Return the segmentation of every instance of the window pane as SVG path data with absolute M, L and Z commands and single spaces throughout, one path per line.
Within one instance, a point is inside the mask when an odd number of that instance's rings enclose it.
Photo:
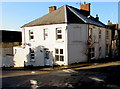
M 56 55 L 55 56 L 56 61 L 59 61 L 59 57 L 60 56 Z
M 43 29 L 44 31 L 44 39 L 45 41 L 48 37 L 48 29 Z
M 92 52 L 94 52 L 94 48 L 90 48 L 92 49 Z
M 62 35 L 57 35 L 57 39 L 62 39 Z
M 93 58 L 94 57 L 94 53 L 91 53 L 91 58 Z
M 60 61 L 64 61 L 64 56 L 60 56 Z
M 63 54 L 63 49 L 60 49 L 60 54 Z
M 31 34 L 33 34 L 32 30 L 30 33 Z
M 34 36 L 30 36 L 30 39 L 34 39 Z
M 59 54 L 59 50 L 57 49 L 55 49 L 55 53 L 58 54 Z
M 57 33 L 62 33 L 62 31 L 61 30 L 57 30 Z
M 34 56 L 32 56 L 31 59 L 34 59 Z
M 34 56 L 34 54 L 31 54 L 31 56 Z

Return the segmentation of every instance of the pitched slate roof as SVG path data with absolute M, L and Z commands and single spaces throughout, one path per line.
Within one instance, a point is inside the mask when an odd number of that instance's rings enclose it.
M 71 6 L 65 5 L 52 12 L 47 14 L 48 15 L 44 15 L 44 16 L 33 21 L 29 23 L 22 26 L 23 27 L 37 26 L 44 25 L 53 24 L 68 23 L 81 23 L 86 24 L 90 23 L 88 24 L 92 24 L 102 27 L 106 27 L 106 25 L 99 21 L 94 18 L 95 17 L 90 16 L 90 18 L 88 18 L 87 12 L 80 10 Z

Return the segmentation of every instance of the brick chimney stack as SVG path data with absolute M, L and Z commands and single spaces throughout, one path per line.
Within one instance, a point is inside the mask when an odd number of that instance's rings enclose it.
M 84 4 L 80 5 L 80 9 L 85 11 L 89 12 L 89 16 L 90 14 L 90 5 L 92 4 L 84 2 Z
M 56 10 L 56 6 L 51 6 L 50 8 L 49 6 L 49 11 L 50 13 Z

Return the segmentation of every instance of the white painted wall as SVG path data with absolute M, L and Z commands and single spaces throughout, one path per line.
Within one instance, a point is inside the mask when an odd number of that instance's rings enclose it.
M 93 33 L 92 38 L 93 41 L 91 42 L 95 42 L 93 46 L 94 46 L 95 50 L 95 57 L 96 59 L 101 58 L 105 58 L 105 48 L 106 42 L 105 37 L 106 33 L 106 29 L 104 28 L 92 25 L 82 24 L 54 24 L 50 25 L 44 25 L 40 26 L 26 27 L 22 29 L 22 40 L 23 44 L 32 44 L 30 45 L 22 45 L 22 48 L 16 47 L 14 47 L 14 50 L 17 49 L 17 51 L 14 55 L 15 65 L 16 67 L 20 67 L 24 66 L 24 60 L 27 67 L 28 65 L 39 66 L 45 66 L 44 52 L 44 48 L 48 48 L 50 53 L 49 52 L 49 57 L 48 62 L 50 66 L 52 66 L 52 62 L 54 59 L 54 64 L 65 65 L 71 64 L 74 63 L 83 62 L 87 62 L 88 60 L 88 56 L 87 58 L 86 51 L 88 50 L 87 46 L 88 34 L 88 27 L 91 28 Z M 55 48 L 63 49 L 64 57 L 64 61 L 56 61 L 55 58 Z M 60 28 L 58 27 L 62 28 L 62 37 L 64 37 L 60 40 L 56 40 L 56 28 Z M 31 48 L 35 49 L 35 61 L 30 61 L 29 48 Z M 29 30 L 33 30 L 34 36 L 34 40 L 29 40 Z M 44 34 L 43 29 L 48 29 L 48 39 L 44 40 Z M 100 28 L 102 32 L 102 37 L 103 38 L 99 39 L 99 32 Z M 100 54 L 99 49 L 100 46 L 101 48 L 101 55 L 98 54 Z
M 44 48 L 48 48 L 50 52 L 49 55 L 50 56 L 48 62 L 49 60 L 49 63 L 52 67 L 52 61 L 54 58 L 54 62 L 58 64 L 59 64 L 63 65 L 62 64 L 66 65 L 68 64 L 67 59 L 68 61 L 67 56 L 67 37 L 66 24 L 54 24 L 56 25 L 52 24 L 54 25 L 45 25 L 41 26 L 25 27 L 22 31 L 22 38 L 23 44 L 27 44 L 25 43 L 29 44 L 28 43 L 32 45 L 27 48 L 26 45 L 24 49 L 14 48 L 15 49 L 19 50 L 17 52 L 19 51 L 20 52 L 15 54 L 14 60 L 16 61 L 16 65 L 19 65 L 20 59 L 21 61 L 21 59 L 25 61 L 25 60 L 27 61 L 26 65 L 40 66 L 44 66 L 45 65 L 44 62 L 45 64 L 44 60 L 45 62 L 44 57 L 44 53 L 42 52 L 41 54 L 40 50 L 42 49 L 43 50 Z M 55 62 L 55 48 L 62 48 L 64 51 L 64 60 L 63 62 L 59 61 Z M 29 53 L 29 48 L 32 48 L 36 50 L 35 53 L 36 54 L 35 57 L 35 62 L 31 62 L 25 55 L 28 55 Z M 63 36 L 62 40 L 56 40 L 56 28 L 58 28 L 61 27 L 62 29 L 62 35 L 63 33 L 62 38 Z M 48 29 L 48 39 L 44 40 L 43 29 Z M 29 40 L 29 30 L 33 30 L 34 36 L 34 40 Z M 22 54 L 25 56 L 19 57 L 21 56 L 21 52 L 25 54 Z M 21 63 L 20 65 L 23 66 Z M 24 50 L 24 53 L 23 51 Z M 23 61 L 22 62 L 23 64 Z
M 82 62 L 86 62 L 87 60 L 87 55 L 85 53 L 87 46 L 86 47 L 87 36 L 88 32 L 87 34 L 87 25 L 85 24 L 68 24 L 68 54 L 69 64 L 73 63 Z
M 31 47 L 26 46 L 25 48 L 19 47 L 14 47 L 14 55 L 15 67 L 24 67 L 24 65 L 29 66 L 27 65 L 40 66 L 44 66 L 44 62 L 42 53 L 40 53 L 40 50 L 43 48 L 39 47 L 35 48 L 34 46 L 35 52 L 35 61 L 31 61 L 30 59 L 29 48 Z M 17 50 L 16 52 L 15 54 L 15 50 Z

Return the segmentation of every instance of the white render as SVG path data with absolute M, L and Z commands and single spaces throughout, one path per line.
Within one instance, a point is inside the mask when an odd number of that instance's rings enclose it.
M 87 44 L 88 36 L 88 32 L 89 34 L 88 28 L 92 28 L 92 38 L 93 46 L 95 49 L 95 55 L 94 59 L 105 58 L 106 56 L 106 44 L 111 45 L 111 30 L 93 25 L 83 24 L 52 24 L 50 25 L 45 25 L 28 27 L 24 27 L 22 30 L 22 43 L 21 47 L 14 47 L 14 55 L 15 67 L 23 67 L 24 65 L 29 66 L 29 65 L 38 66 L 43 66 L 47 65 L 52 66 L 54 61 L 55 66 L 56 64 L 61 65 L 68 65 L 73 63 L 84 62 L 88 62 L 88 54 L 87 56 L 88 48 Z M 55 56 L 55 50 L 56 48 L 60 48 L 63 49 L 64 61 L 56 61 Z M 56 40 L 56 28 L 62 28 L 62 39 L 58 40 Z M 34 61 L 30 61 L 30 57 L 29 48 L 33 48 L 35 51 L 35 59 Z M 49 50 L 49 59 L 46 61 L 44 57 L 44 48 L 50 49 Z M 34 34 L 34 40 L 29 40 L 29 30 L 32 30 Z M 43 29 L 48 29 L 48 37 L 45 41 L 44 38 L 44 34 Z M 106 40 L 106 30 L 110 31 L 109 32 L 109 40 Z M 99 30 L 101 30 L 101 39 L 99 39 Z M 101 52 L 99 52 L 99 48 L 101 47 Z

